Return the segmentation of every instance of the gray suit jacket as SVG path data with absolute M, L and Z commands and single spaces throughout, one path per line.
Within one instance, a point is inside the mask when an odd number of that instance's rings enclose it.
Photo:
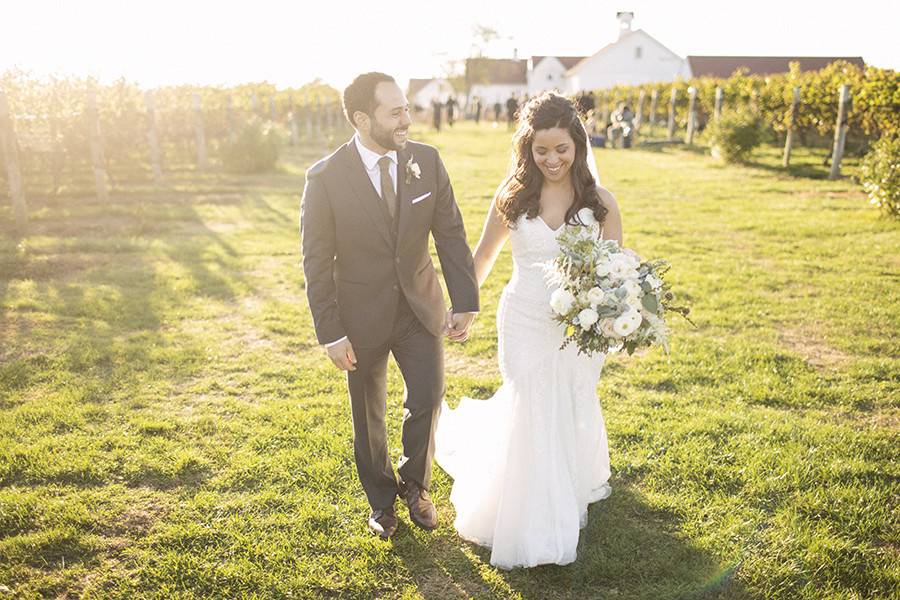
M 442 290 L 429 254 L 429 233 L 433 237 L 454 312 L 474 312 L 479 310 L 478 286 L 462 218 L 445 168 L 436 149 L 424 144 L 409 142 L 404 150 L 398 152 L 397 186 L 398 206 L 392 223 L 386 207 L 370 181 L 352 138 L 332 154 L 308 169 L 301 206 L 300 227 L 306 289 L 318 342 L 324 344 L 348 336 L 354 346 L 373 347 L 384 343 L 390 334 L 401 291 L 424 327 L 435 336 L 441 336 L 446 309 Z M 412 176 L 407 184 L 407 164 L 410 159 L 420 167 L 420 178 Z

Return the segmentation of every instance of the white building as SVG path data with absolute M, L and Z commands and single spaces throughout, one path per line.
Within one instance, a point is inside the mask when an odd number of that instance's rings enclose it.
M 407 94 L 407 98 L 411 106 L 426 110 L 430 109 L 434 101 L 445 103 L 450 96 L 456 95 L 451 84 L 446 79 L 440 78 L 433 78 L 429 79 L 410 79 Z
M 527 81 L 528 93 L 532 96 L 547 90 L 553 90 L 566 91 L 565 75 L 566 71 L 582 61 L 586 57 L 533 56 L 528 63 Z
M 466 62 L 466 70 L 465 79 L 468 92 L 468 99 L 470 104 L 476 97 L 481 99 L 483 107 L 487 110 L 493 110 L 494 103 L 499 103 L 504 107 L 507 100 L 513 95 L 520 100 L 528 91 L 528 60 L 516 59 L 468 58 Z
M 673 52 L 643 30 L 631 30 L 632 12 L 621 12 L 616 14 L 620 25 L 618 40 L 609 44 L 593 55 L 584 59 L 565 72 L 566 90 L 570 93 L 589 90 L 612 88 L 617 85 L 635 85 L 647 83 L 673 81 L 680 77 L 685 78 L 689 77 L 689 69 L 686 60 Z

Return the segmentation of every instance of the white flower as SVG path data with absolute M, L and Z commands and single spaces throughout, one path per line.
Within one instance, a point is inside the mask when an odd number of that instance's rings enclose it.
M 642 303 L 639 297 L 630 295 L 626 299 L 626 303 L 632 311 L 641 311 L 642 307 Z
M 413 175 L 416 179 L 420 179 L 421 175 L 421 170 L 418 164 L 414 161 L 414 157 L 410 155 L 410 158 L 406 164 L 406 178 L 405 182 L 408 186 L 411 182 Z
M 585 291 L 581 291 L 577 296 L 578 304 L 583 307 L 586 307 L 591 304 L 590 299 L 589 292 Z
M 658 277 L 653 274 L 649 274 L 644 280 L 650 285 L 653 290 L 659 290 L 662 286 L 662 281 Z
M 600 277 L 605 277 L 611 274 L 611 265 L 609 259 L 603 259 L 596 265 L 595 270 L 596 274 Z
M 640 326 L 642 319 L 640 312 L 632 310 L 630 310 L 617 317 L 613 323 L 613 327 L 618 336 L 625 337 L 632 333 Z
M 628 294 L 629 298 L 639 298 L 642 291 L 640 286 L 635 279 L 627 279 L 621 284 Z
M 584 330 L 588 330 L 595 323 L 596 323 L 599 317 L 596 311 L 590 308 L 586 308 L 579 313 L 578 317 L 579 323 Z
M 635 251 L 630 248 L 622 248 L 622 253 L 633 261 L 636 268 L 641 262 L 641 258 Z
M 606 294 L 601 288 L 597 287 L 592 287 L 587 293 L 589 302 L 593 306 L 603 303 L 605 300 Z
M 613 278 L 622 279 L 636 274 L 632 260 L 628 257 L 622 254 L 617 254 L 610 258 L 610 274 Z
M 563 288 L 559 288 L 553 292 L 550 299 L 551 308 L 559 315 L 563 315 L 569 312 L 572 308 L 575 302 L 575 296 L 569 291 Z
M 600 320 L 598 326 L 599 324 L 600 331 L 604 336 L 612 339 L 616 339 L 620 337 L 614 328 L 614 319 L 610 318 L 605 318 Z

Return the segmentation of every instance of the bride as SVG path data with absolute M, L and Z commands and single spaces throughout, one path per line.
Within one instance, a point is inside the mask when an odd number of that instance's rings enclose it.
M 607 439 L 596 388 L 605 357 L 579 355 L 574 344 L 560 350 L 565 331 L 553 320 L 549 302 L 550 294 L 541 264 L 556 257 L 560 249 L 556 237 L 565 227 L 591 227 L 603 238 L 622 241 L 621 217 L 613 195 L 595 183 L 586 133 L 571 100 L 549 91 L 534 98 L 523 107 L 514 139 L 513 168 L 493 198 L 474 257 L 478 285 L 483 285 L 507 237 L 512 245 L 513 273 L 500 298 L 497 316 L 499 364 L 503 383 L 490 400 L 462 399 L 455 411 L 444 405 L 436 433 L 436 460 L 454 480 L 451 496 L 457 515 L 454 525 L 462 538 L 491 548 L 491 564 L 501 568 L 570 563 L 575 560 L 580 529 L 586 524 L 588 504 L 607 497 L 611 491 Z

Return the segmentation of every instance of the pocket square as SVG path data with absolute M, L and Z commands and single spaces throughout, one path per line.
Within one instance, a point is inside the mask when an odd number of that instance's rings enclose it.
M 431 192 L 428 192 L 415 198 L 411 201 L 411 204 L 415 204 L 425 199 L 431 195 Z

